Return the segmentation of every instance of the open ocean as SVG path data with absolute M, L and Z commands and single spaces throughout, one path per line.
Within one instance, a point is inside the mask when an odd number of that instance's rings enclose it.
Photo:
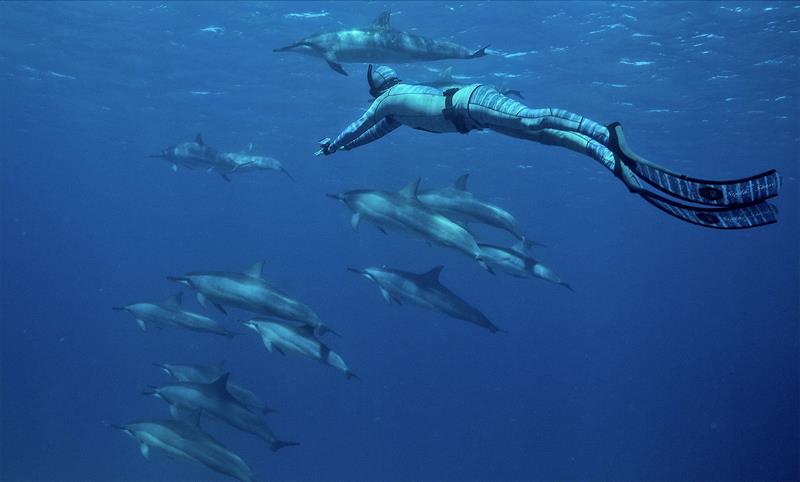
M 0 480 L 234 480 L 200 465 L 152 452 L 146 461 L 135 441 L 109 425 L 171 417 L 165 402 L 141 394 L 148 388 L 174 382 L 153 363 L 216 364 L 223 360 L 232 377 L 278 411 L 265 417 L 279 437 L 301 444 L 272 453 L 262 440 L 204 416 L 200 426 L 247 462 L 259 481 L 374 480 L 800 480 L 800 2 L 125 2 L 0 2 L 0 11 Z M 737 231 L 707 229 L 678 221 L 647 204 L 595 161 L 571 151 L 488 132 L 433 134 L 404 127 L 356 151 L 314 157 L 320 138 L 334 137 L 370 105 L 365 63 L 342 63 L 349 76 L 338 75 L 320 58 L 271 51 L 315 33 L 369 24 L 388 9 L 393 28 L 478 49 L 489 44 L 485 58 L 390 64 L 404 81 L 429 82 L 449 66 L 460 83 L 489 83 L 521 91 L 527 106 L 564 108 L 604 124 L 620 120 L 635 151 L 670 169 L 708 179 L 738 179 L 774 168 L 783 176 L 777 225 Z M 537 246 L 533 257 L 555 270 L 576 292 L 539 280 L 488 274 L 463 254 L 364 223 L 354 232 L 348 208 L 324 195 L 360 188 L 398 190 L 420 175 L 424 189 L 448 186 L 470 172 L 469 191 L 512 212 Z M 264 279 L 309 306 L 340 335 L 322 338 L 361 379 L 355 380 L 309 359 L 267 351 L 258 335 L 237 322 L 254 316 L 242 310 L 200 307 L 193 291 L 165 278 L 193 271 L 242 271 L 264 259 Z M 419 273 L 444 264 L 440 281 L 508 333 L 497 333 L 418 307 L 385 303 L 375 284 L 346 270 L 381 265 Z M 235 173 L 227 183 L 219 174 L 146 157 L 198 135 L 220 151 L 249 152 L 278 159 L 297 182 L 278 172 Z M 132 315 L 111 308 L 138 301 L 159 301 L 183 290 L 184 308 L 214 318 L 239 335 L 229 338 L 175 329 L 140 331 Z M 509 247 L 515 239 L 499 230 L 475 225 L 477 238 Z

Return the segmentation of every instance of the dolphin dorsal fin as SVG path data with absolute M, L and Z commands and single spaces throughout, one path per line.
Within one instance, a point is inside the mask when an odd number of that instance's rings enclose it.
M 178 292 L 164 300 L 163 305 L 176 308 L 181 306 L 182 302 L 182 292 Z
M 202 137 L 200 133 L 199 133 L 196 135 L 195 142 L 203 147 L 204 143 Z
M 421 275 L 424 279 L 430 283 L 439 284 L 439 278 L 440 274 L 444 267 L 443 265 L 438 265 L 433 268 L 427 272 L 426 272 Z
M 261 278 L 263 270 L 264 261 L 260 260 L 252 266 L 247 270 L 245 272 L 246 275 L 255 278 Z
M 445 83 L 449 83 L 453 81 L 452 72 L 453 68 L 450 66 L 440 72 L 437 80 L 440 82 Z
M 467 191 L 467 182 L 470 174 L 469 173 L 465 173 L 456 180 L 454 185 L 455 189 L 463 191 Z
M 400 195 L 408 198 L 415 199 L 417 198 L 417 193 L 419 185 L 421 178 L 417 177 L 401 190 L 399 192 Z
M 218 378 L 209 384 L 211 386 L 216 390 L 217 390 L 221 393 L 225 393 L 226 395 L 230 396 L 227 387 L 228 381 L 230 374 L 229 372 L 224 373 Z
M 390 11 L 385 11 L 379 15 L 373 22 L 372 26 L 377 29 L 387 29 L 385 30 L 391 29 L 390 22 Z

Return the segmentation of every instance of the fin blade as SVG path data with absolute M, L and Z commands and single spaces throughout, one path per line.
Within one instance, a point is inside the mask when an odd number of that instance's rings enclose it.
M 454 185 L 455 189 L 457 189 L 463 191 L 467 191 L 467 182 L 470 175 L 470 173 L 465 173 L 456 180 Z

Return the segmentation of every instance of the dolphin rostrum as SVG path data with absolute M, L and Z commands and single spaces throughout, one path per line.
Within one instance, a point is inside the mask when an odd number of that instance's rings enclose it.
M 460 224 L 424 205 L 418 198 L 418 186 L 421 178 L 417 178 L 399 192 L 393 192 L 374 190 L 355 190 L 337 194 L 330 194 L 326 196 L 339 200 L 349 207 L 354 213 L 351 219 L 351 226 L 356 230 L 362 218 L 378 226 L 382 231 L 387 228 L 400 230 L 423 238 L 429 242 L 461 251 L 476 261 L 487 271 L 493 272 L 483 261 L 479 246 L 471 233 Z
M 195 272 L 180 276 L 171 276 L 167 278 L 195 289 L 199 304 L 206 306 L 208 301 L 215 305 L 221 312 L 226 313 L 224 306 L 235 307 L 265 316 L 272 316 L 315 326 L 319 333 L 335 332 L 326 326 L 312 309 L 279 290 L 269 285 L 262 277 L 263 261 L 259 261 L 244 273 L 228 272 Z
M 526 254 L 526 247 L 522 241 L 511 248 L 504 247 L 485 243 L 479 243 L 480 248 L 484 256 L 485 261 L 494 268 L 519 278 L 530 278 L 534 277 L 543 279 L 560 285 L 574 292 L 574 289 L 567 283 L 561 280 L 559 276 L 549 268 L 543 265 L 530 256 Z
M 223 361 L 214 366 L 186 364 L 153 364 L 180 382 L 210 383 L 222 376 L 226 372 Z M 227 388 L 231 395 L 243 404 L 255 411 L 266 414 L 275 412 L 275 410 L 269 407 L 262 401 L 251 391 L 237 384 L 232 381 L 228 381 Z
M 204 169 L 213 169 L 218 163 L 217 154 L 217 150 L 205 144 L 200 133 L 198 133 L 194 141 L 181 143 L 164 149 L 158 154 L 151 155 L 148 157 L 165 159 L 172 164 L 172 170 L 177 171 L 178 165 L 191 169 L 201 168 Z
M 181 458 L 199 463 L 215 471 L 229 476 L 241 481 L 250 482 L 255 480 L 252 470 L 247 465 L 239 456 L 229 450 L 195 424 L 174 420 L 163 420 L 159 421 L 142 421 L 134 422 L 123 425 L 112 425 L 112 427 L 124 432 L 139 442 L 141 455 L 149 459 L 150 447 L 162 450 L 170 457 Z
M 232 338 L 235 334 L 216 321 L 203 315 L 182 309 L 182 292 L 179 292 L 160 303 L 144 302 L 131 304 L 112 308 L 119 311 L 127 311 L 133 315 L 141 329 L 146 330 L 148 324 L 161 328 L 170 327 L 180 328 L 188 330 L 215 334 Z
M 443 92 L 454 88 L 458 89 L 469 85 L 469 83 L 460 82 L 453 76 L 452 67 L 448 67 L 441 71 L 437 77 L 431 81 L 421 83 L 442 90 Z M 504 86 L 497 89 L 502 94 L 508 96 L 512 95 L 524 100 L 522 93 L 520 91 L 506 88 Z
M 470 59 L 486 56 L 485 47 L 472 51 L 458 44 L 447 41 L 439 41 L 397 30 L 390 25 L 390 14 L 388 11 L 381 14 L 369 27 L 344 29 L 310 36 L 287 46 L 272 50 L 276 52 L 294 52 L 324 58 L 330 67 L 340 74 L 348 75 L 339 62 L 372 63 L 399 63 L 448 59 Z
M 323 364 L 331 366 L 343 372 L 347 379 L 358 378 L 348 367 L 340 355 L 333 351 L 316 337 L 314 328 L 309 325 L 295 325 L 278 320 L 258 319 L 254 319 L 242 322 L 246 326 L 254 330 L 260 335 L 265 346 L 270 352 L 276 351 L 282 355 L 293 353 L 316 360 Z
M 143 393 L 163 400 L 169 404 L 172 415 L 177 418 L 182 410 L 190 413 L 199 412 L 208 414 L 223 421 L 240 430 L 256 435 L 269 443 L 272 451 L 276 451 L 286 446 L 299 445 L 298 443 L 279 440 L 265 421 L 262 414 L 253 411 L 238 400 L 227 390 L 227 382 L 230 374 L 226 373 L 211 383 L 182 382 L 149 389 Z
M 442 313 L 457 319 L 463 320 L 485 328 L 494 333 L 500 330 L 482 313 L 452 292 L 439 281 L 439 276 L 444 266 L 437 266 L 427 272 L 418 274 L 384 267 L 380 268 L 374 267 L 363 269 L 348 268 L 348 270 L 362 275 L 377 284 L 384 299 L 389 303 L 393 301 L 399 304 L 406 302 L 424 308 Z
M 526 245 L 537 244 L 532 241 L 527 241 L 525 236 L 516 218 L 510 213 L 497 205 L 480 199 L 467 190 L 467 181 L 470 174 L 466 173 L 457 179 L 454 186 L 432 190 L 420 191 L 417 197 L 423 204 L 456 221 L 463 223 L 476 222 L 499 228 L 508 232 L 519 240 L 525 241 Z

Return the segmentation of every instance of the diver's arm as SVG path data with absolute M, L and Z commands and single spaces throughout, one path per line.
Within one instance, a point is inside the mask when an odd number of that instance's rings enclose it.
M 359 119 L 352 123 L 339 134 L 325 149 L 325 154 L 334 154 L 339 148 L 352 142 L 358 138 L 381 120 L 377 112 L 380 104 L 380 100 L 376 100 L 364 114 Z
M 349 150 L 358 147 L 376 140 L 391 132 L 402 125 L 402 124 L 391 117 L 385 117 L 378 122 L 354 140 L 341 147 L 341 149 Z

